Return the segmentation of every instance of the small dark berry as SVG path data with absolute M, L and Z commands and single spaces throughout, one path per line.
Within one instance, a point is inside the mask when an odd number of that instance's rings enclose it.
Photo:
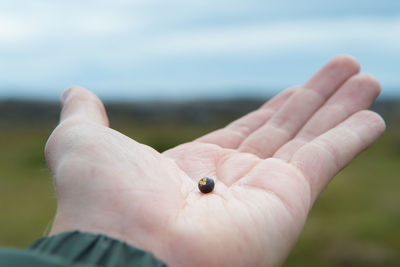
M 214 180 L 208 177 L 201 178 L 198 184 L 198 187 L 201 192 L 205 194 L 213 191 L 215 185 Z

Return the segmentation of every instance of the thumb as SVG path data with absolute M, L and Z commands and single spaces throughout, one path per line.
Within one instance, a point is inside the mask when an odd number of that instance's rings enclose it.
M 60 123 L 66 120 L 73 119 L 80 121 L 85 121 L 98 123 L 105 126 L 109 126 L 109 123 L 105 109 L 103 104 L 99 98 L 91 92 L 83 88 L 79 87 L 71 87 L 64 92 L 61 98 L 62 108 L 60 119 Z

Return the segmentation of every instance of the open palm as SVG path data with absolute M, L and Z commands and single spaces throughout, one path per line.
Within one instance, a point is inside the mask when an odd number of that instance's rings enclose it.
M 376 114 L 366 110 L 379 93 L 379 83 L 369 75 L 359 74 L 358 63 L 348 56 L 339 56 L 334 58 L 302 86 L 289 89 L 271 100 L 257 110 L 218 130 L 189 143 L 183 144 L 161 154 L 149 147 L 139 143 L 107 127 L 108 122 L 102 103 L 92 93 L 80 88 L 69 89 L 65 94 L 60 123 L 49 139 L 46 148 L 46 158 L 53 177 L 59 201 L 56 215 L 51 234 L 77 229 L 90 232 L 101 233 L 123 240 L 135 246 L 149 251 L 171 266 L 275 266 L 281 264 L 298 238 L 312 204 L 333 176 L 355 156 L 378 138 L 385 128 L 383 120 Z M 209 194 L 202 194 L 197 188 L 198 180 L 205 176 L 212 177 L 216 183 L 214 191 Z

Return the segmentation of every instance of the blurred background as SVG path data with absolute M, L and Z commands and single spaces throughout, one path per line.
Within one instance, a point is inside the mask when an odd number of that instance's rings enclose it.
M 80 85 L 93 91 L 105 102 L 111 121 L 111 127 L 139 141 L 150 145 L 161 151 L 190 140 L 222 126 L 256 108 L 273 95 L 288 87 L 302 83 L 328 60 L 338 54 L 350 54 L 357 58 L 364 72 L 372 73 L 382 84 L 382 93 L 372 108 L 380 113 L 387 121 L 387 131 L 373 146 L 363 153 L 337 176 L 314 206 L 300 239 L 284 266 L 400 266 L 400 32 L 400 1 L 394 0 L 317 1 L 205 0 L 180 1 L 176 0 L 54 1 L 0 0 L 0 246 L 26 247 L 30 242 L 46 233 L 55 210 L 56 202 L 50 175 L 44 162 L 43 149 L 47 138 L 57 123 L 59 110 L 58 100 L 63 90 L 72 85 Z

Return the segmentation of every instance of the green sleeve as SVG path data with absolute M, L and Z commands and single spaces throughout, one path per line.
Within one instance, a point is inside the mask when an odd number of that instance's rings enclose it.
M 69 266 L 74 267 L 113 267 L 132 266 L 139 267 L 146 266 L 163 267 L 167 265 L 157 259 L 151 254 L 131 246 L 123 242 L 106 236 L 87 233 L 77 231 L 67 232 L 37 240 L 26 250 L 8 249 L 0 249 L 0 266 L 15 267 L 35 266 L 48 267 L 50 266 L 59 267 Z

